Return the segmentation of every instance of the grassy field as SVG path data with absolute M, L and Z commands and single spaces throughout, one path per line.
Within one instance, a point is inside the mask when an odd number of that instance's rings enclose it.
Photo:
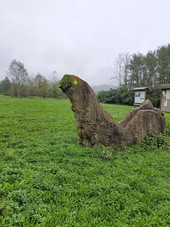
M 41 99 L 17 99 L 8 97 L 0 96 L 0 215 L 0 226 L 44 226 L 48 227 L 59 226 L 75 226 L 80 227 L 95 226 L 105 227 L 109 226 L 114 227 L 121 227 L 132 226 L 136 227 L 147 226 L 161 227 L 159 226 L 170 226 L 169 212 L 170 208 L 169 194 L 170 184 L 169 178 L 170 174 L 170 139 L 169 135 L 163 136 L 154 136 L 149 138 L 141 144 L 119 150 L 115 150 L 110 147 L 97 146 L 90 148 L 82 146 L 76 132 L 76 124 L 69 100 Z M 128 106 L 102 105 L 118 122 L 133 108 Z M 165 114 L 167 120 L 170 124 L 170 114 Z

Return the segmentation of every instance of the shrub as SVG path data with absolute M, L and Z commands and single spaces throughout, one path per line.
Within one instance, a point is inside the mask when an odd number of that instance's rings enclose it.
M 147 137 L 142 141 L 141 146 L 146 150 L 152 150 L 160 148 L 166 148 L 167 144 L 167 139 L 165 135 L 161 134 L 154 134 L 152 135 L 151 135 Z
M 133 105 L 134 96 L 133 92 L 132 92 L 127 89 L 123 87 L 122 87 L 115 89 L 111 89 L 108 91 L 102 91 L 97 94 L 98 101 L 104 103 L 120 104 L 129 105 Z

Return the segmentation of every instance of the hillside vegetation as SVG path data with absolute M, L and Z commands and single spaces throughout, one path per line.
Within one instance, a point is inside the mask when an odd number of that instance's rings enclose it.
M 170 226 L 169 213 L 170 204 L 169 199 L 169 170 L 170 148 L 169 128 L 166 135 L 152 136 L 148 138 L 139 145 L 117 149 L 110 147 L 97 146 L 90 148 L 82 146 L 78 137 L 76 130 L 76 124 L 71 107 L 71 103 L 67 100 L 44 99 L 38 98 L 26 98 L 20 99 L 0 96 L 0 212 L 0 226 L 51 226 L 49 227 L 58 226 L 101 226 L 116 226 L 120 227 L 133 226 Z M 103 107 L 114 117 L 116 121 L 120 121 L 133 107 L 125 106 L 104 104 Z M 167 125 L 170 124 L 170 114 L 166 112 Z

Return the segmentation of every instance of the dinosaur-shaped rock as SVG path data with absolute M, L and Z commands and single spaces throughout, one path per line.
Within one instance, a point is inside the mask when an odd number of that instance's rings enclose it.
M 99 104 L 97 100 L 94 92 L 88 84 L 77 76 L 65 74 L 60 83 L 60 87 L 70 100 L 72 104 L 72 109 L 75 115 L 77 123 L 77 127 L 79 136 L 83 144 L 87 146 L 92 146 L 95 144 L 122 146 L 139 143 L 143 139 L 147 136 L 151 134 L 158 133 L 164 133 L 166 125 L 165 119 L 159 109 L 155 109 L 150 101 L 146 100 L 140 108 L 136 108 L 129 113 L 120 123 L 116 123 L 112 116 L 103 109 Z

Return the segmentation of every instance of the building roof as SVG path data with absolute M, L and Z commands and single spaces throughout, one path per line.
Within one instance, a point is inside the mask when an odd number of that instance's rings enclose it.
M 132 91 L 141 91 L 150 90 L 149 87 L 135 87 L 137 88 L 133 88 Z
M 165 90 L 170 89 L 170 84 L 160 84 L 159 87 L 160 89 Z

